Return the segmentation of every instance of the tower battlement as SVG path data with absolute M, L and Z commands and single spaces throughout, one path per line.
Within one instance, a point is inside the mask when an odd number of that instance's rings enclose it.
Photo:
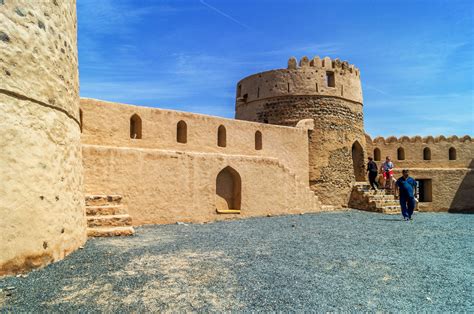
M 286 69 L 279 69 L 258 73 L 247 77 L 238 82 L 237 87 L 237 99 L 236 106 L 245 108 L 252 102 L 276 97 L 297 96 L 308 96 L 335 97 L 361 104 L 363 103 L 362 92 L 359 69 L 345 61 L 340 61 L 338 58 L 333 60 L 327 57 L 322 59 L 315 57 L 310 60 L 306 57 L 302 57 L 298 63 L 295 57 L 291 57 L 288 61 L 288 65 Z
M 328 57 L 321 58 L 317 56 L 310 60 L 307 56 L 304 56 L 300 59 L 299 64 L 295 57 L 291 57 L 288 61 L 288 65 L 287 69 L 295 70 L 308 67 L 313 68 L 324 69 L 329 71 L 332 69 L 339 69 L 343 71 L 346 76 L 352 74 L 356 76 L 360 76 L 360 72 L 358 68 L 351 64 L 347 61 L 342 61 L 338 58 L 334 59 L 334 60 Z

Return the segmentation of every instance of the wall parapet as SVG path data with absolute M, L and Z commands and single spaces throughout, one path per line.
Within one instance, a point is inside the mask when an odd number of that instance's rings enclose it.
M 295 70 L 299 68 L 305 68 L 307 67 L 324 69 L 328 70 L 333 69 L 337 69 L 348 70 L 349 74 L 353 74 L 356 76 L 360 76 L 360 70 L 352 64 L 347 61 L 342 61 L 338 58 L 334 59 L 327 57 L 321 58 L 318 56 L 313 57 L 311 60 L 306 56 L 303 56 L 298 63 L 296 57 L 291 57 L 288 61 L 288 65 L 287 69 Z
M 315 57 L 311 60 L 307 57 L 300 58 L 299 64 L 296 58 L 292 57 L 288 60 L 288 66 L 284 69 L 275 69 L 254 74 L 244 78 L 237 83 L 236 94 L 236 107 L 256 101 L 267 100 L 276 97 L 307 95 L 314 95 L 341 98 L 362 104 L 363 100 L 359 69 L 346 61 L 342 61 L 338 59 L 323 58 Z
M 454 135 L 447 137 L 442 135 L 434 137 L 432 136 L 427 136 L 423 137 L 419 136 L 410 136 L 412 137 L 405 136 L 397 137 L 393 136 L 385 137 L 378 136 L 373 139 L 368 135 L 366 135 L 367 142 L 371 142 L 373 144 L 387 144 L 398 143 L 402 144 L 407 143 L 419 143 L 428 144 L 444 142 L 455 143 L 469 143 L 473 141 L 470 135 L 465 135 L 461 137 Z

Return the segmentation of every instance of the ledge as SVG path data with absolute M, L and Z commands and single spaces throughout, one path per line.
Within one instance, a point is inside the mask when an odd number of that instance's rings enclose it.
M 216 209 L 216 212 L 219 214 L 240 214 L 241 212 L 240 210 L 230 209 L 226 210 L 222 210 Z

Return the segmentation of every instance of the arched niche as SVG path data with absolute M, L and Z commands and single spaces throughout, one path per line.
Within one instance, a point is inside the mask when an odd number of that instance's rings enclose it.
M 239 174 L 236 170 L 229 166 L 227 166 L 219 172 L 216 178 L 216 207 L 218 211 L 225 210 L 241 210 L 241 178 Z

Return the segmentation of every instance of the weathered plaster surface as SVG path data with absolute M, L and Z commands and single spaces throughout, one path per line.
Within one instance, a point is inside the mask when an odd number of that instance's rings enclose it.
M 78 86 L 75 1 L 4 1 L 0 6 L 0 160 L 1 167 L 0 182 L 0 235 L 0 275 L 42 266 L 62 258 L 85 242 L 85 226 L 80 138 L 78 119 Z

